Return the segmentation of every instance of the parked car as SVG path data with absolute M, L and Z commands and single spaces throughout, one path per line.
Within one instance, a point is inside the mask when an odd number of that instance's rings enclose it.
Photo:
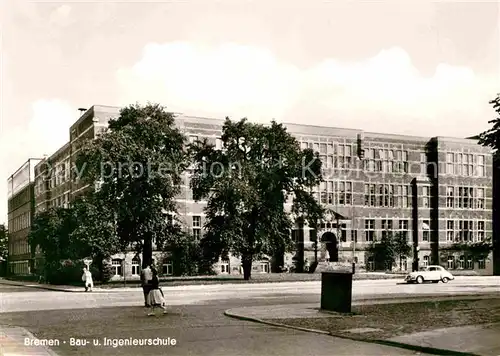
M 436 265 L 432 265 L 426 267 L 419 271 L 412 272 L 405 277 L 405 282 L 410 283 L 416 283 L 420 284 L 427 281 L 437 283 L 440 281 L 446 283 L 451 280 L 454 280 L 454 276 L 451 273 L 441 266 Z

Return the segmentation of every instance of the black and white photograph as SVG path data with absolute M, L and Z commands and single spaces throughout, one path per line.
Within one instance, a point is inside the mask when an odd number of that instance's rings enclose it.
M 500 1 L 428 0 L 75 0 L 0 0 L 0 356 L 161 355 L 244 356 L 417 355 L 500 356 Z

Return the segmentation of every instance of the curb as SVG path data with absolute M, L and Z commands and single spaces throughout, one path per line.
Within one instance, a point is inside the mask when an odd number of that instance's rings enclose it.
M 79 293 L 84 292 L 83 288 L 82 286 L 82 291 L 78 290 L 73 290 L 55 287 L 55 286 L 39 284 L 23 284 L 19 282 L 14 281 L 10 281 L 6 283 L 5 281 L 0 280 L 0 284 L 14 286 L 30 288 L 43 289 L 45 290 L 56 291 L 74 293 Z
M 385 340 L 370 340 L 342 335 L 337 335 L 326 331 L 306 328 L 268 321 L 261 319 L 242 315 L 230 312 L 230 309 L 224 312 L 225 316 L 240 320 L 253 322 L 267 325 L 282 328 L 302 331 L 330 336 L 354 341 L 358 341 L 400 348 L 434 355 L 442 355 L 446 356 L 450 355 L 463 356 L 480 356 L 475 354 L 444 349 L 407 344 L 398 342 Z

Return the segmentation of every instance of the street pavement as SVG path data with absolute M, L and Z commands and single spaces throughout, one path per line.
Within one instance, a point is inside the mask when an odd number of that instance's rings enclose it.
M 319 302 L 321 287 L 321 281 L 311 282 L 283 282 L 279 283 L 200 285 L 162 287 L 166 298 L 170 305 L 190 305 L 198 303 L 223 299 L 242 300 L 252 298 L 275 299 L 275 304 L 279 304 L 283 296 L 294 295 L 300 295 L 308 298 L 306 302 L 312 303 Z M 17 294 L 3 292 L 4 285 L 0 283 L 0 312 L 15 312 L 35 310 L 53 310 L 57 304 L 57 309 L 73 309 L 77 304 L 79 308 L 92 308 L 122 306 L 137 306 L 142 297 L 142 290 L 138 288 L 121 288 L 96 290 L 91 293 L 77 293 L 65 293 L 50 291 L 39 293 L 39 289 L 33 289 L 29 292 L 24 292 L 21 300 Z M 500 292 L 500 277 L 459 277 L 448 283 L 414 285 L 400 284 L 401 280 L 363 280 L 353 281 L 353 299 L 391 298 L 397 296 L 419 296 L 474 294 L 484 293 L 488 294 Z
M 283 282 L 281 283 L 201 285 L 162 287 L 170 310 L 168 315 L 148 318 L 142 305 L 143 299 L 141 288 L 101 290 L 90 293 L 69 293 L 26 288 L 18 289 L 0 284 L 0 325 L 25 328 L 38 337 L 52 339 L 73 337 L 89 340 L 106 337 L 116 339 L 133 338 L 175 338 L 178 345 L 160 348 L 156 346 L 130 347 L 117 347 L 70 346 L 68 342 L 52 349 L 60 355 L 138 355 L 148 354 L 169 355 L 306 355 L 406 355 L 414 352 L 401 349 L 336 338 L 329 336 L 277 328 L 229 318 L 223 315 L 225 310 L 241 307 L 310 303 L 320 303 L 320 282 Z M 455 281 L 445 284 L 403 285 L 394 280 L 362 280 L 353 282 L 353 300 L 400 298 L 412 296 L 429 296 L 500 292 L 500 277 L 458 277 Z

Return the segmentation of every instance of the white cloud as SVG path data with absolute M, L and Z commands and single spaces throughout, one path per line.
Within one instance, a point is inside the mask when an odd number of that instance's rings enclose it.
M 477 122 L 482 120 L 485 124 L 489 117 L 476 117 L 488 111 L 488 102 L 494 94 L 493 82 L 477 77 L 472 70 L 443 63 L 438 65 L 432 77 L 423 77 L 413 64 L 409 55 L 403 49 L 396 47 L 383 50 L 374 57 L 355 62 L 341 62 L 335 59 L 327 59 L 311 68 L 300 69 L 288 63 L 278 61 L 271 52 L 255 47 L 227 44 L 211 48 L 180 42 L 162 44 L 150 44 L 145 47 L 142 57 L 132 68 L 122 68 L 116 74 L 123 93 L 123 104 L 138 101 L 158 101 L 167 105 L 170 109 L 188 114 L 229 115 L 235 118 L 246 116 L 254 120 L 267 120 L 271 118 L 302 123 L 355 127 L 373 131 L 404 132 L 426 135 L 433 131 L 437 135 L 467 135 L 478 130 Z
M 49 23 L 55 25 L 63 27 L 67 26 L 73 22 L 73 21 L 70 16 L 71 14 L 71 10 L 72 10 L 71 6 L 65 4 L 58 7 L 53 11 L 51 13 L 49 19 Z
M 2 177 L 0 177 L 0 201 L 6 202 L 7 189 L 6 184 L 8 177 L 24 163 L 29 158 L 40 158 L 44 154 L 51 155 L 69 140 L 69 126 L 76 121 L 78 114 L 68 103 L 59 99 L 42 99 L 32 103 L 32 117 L 27 127 L 19 125 L 9 129 L 8 133 L 4 131 L 0 134 L 0 162 L 2 162 Z M 3 203 L 0 207 L 0 224 L 6 219 L 6 208 Z

